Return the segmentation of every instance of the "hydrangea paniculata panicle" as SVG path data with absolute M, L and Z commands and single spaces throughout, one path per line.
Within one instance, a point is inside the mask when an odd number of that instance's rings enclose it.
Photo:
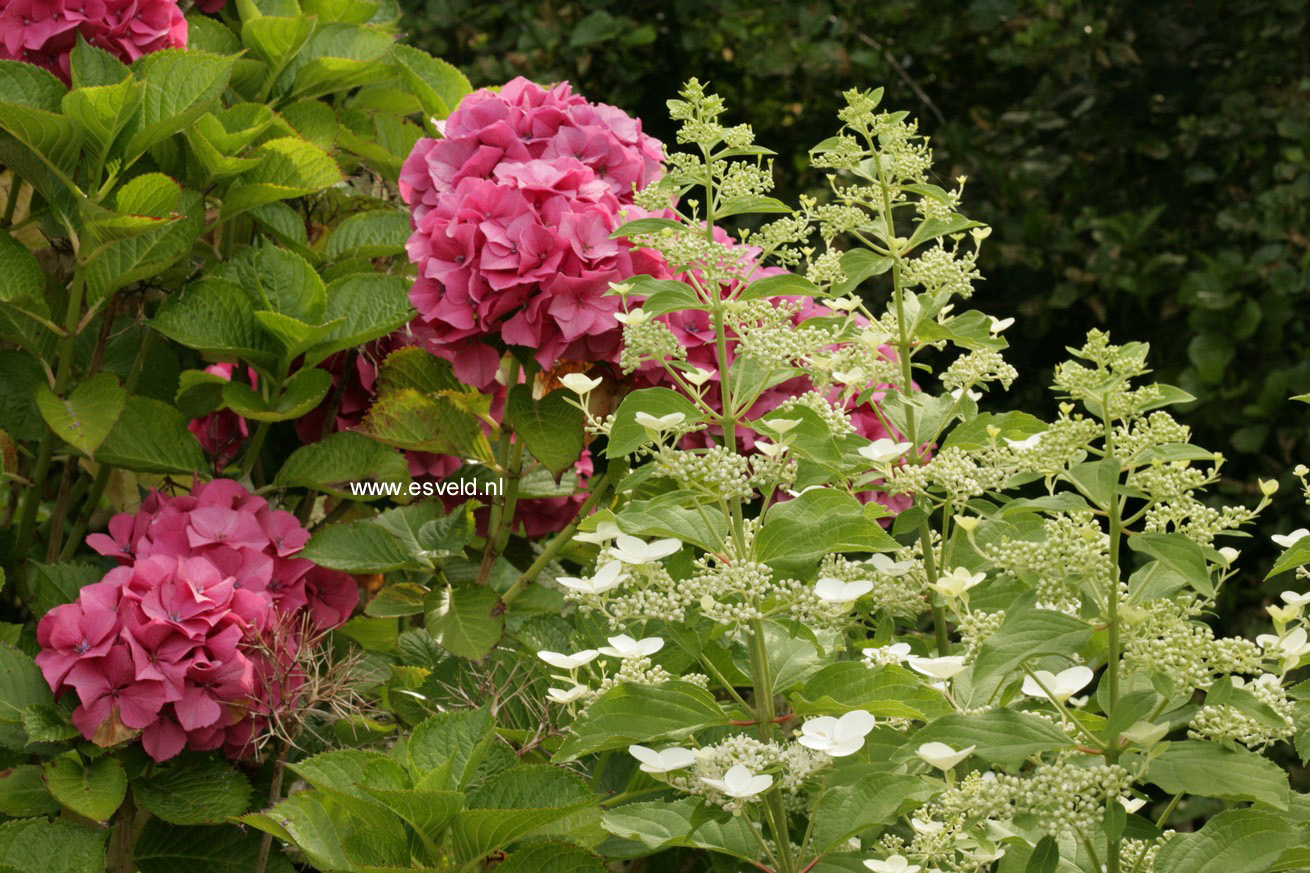
M 34 64 L 49 70 L 67 83 L 70 78 L 70 55 L 79 35 L 89 43 L 130 64 L 146 54 L 168 48 L 185 48 L 188 40 L 188 23 L 176 0 L 0 0 L 0 57 Z
M 302 681 L 295 660 L 307 630 L 312 636 L 342 624 L 359 603 L 358 589 L 350 575 L 320 567 L 297 555 L 310 536 L 291 513 L 274 509 L 234 481 L 219 479 L 196 487 L 191 494 L 171 498 L 153 492 L 137 513 L 116 515 L 107 532 L 87 537 L 93 549 L 120 562 L 102 581 L 82 588 L 76 601 L 52 609 L 38 624 L 37 637 L 42 649 L 36 660 L 56 694 L 73 689 L 81 700 L 72 720 L 85 737 L 106 746 L 123 741 L 140 731 L 145 751 L 158 761 L 173 757 L 186 747 L 198 750 L 223 749 L 233 757 L 251 752 L 251 741 L 276 706 L 291 704 Z
M 609 237 L 626 212 L 641 212 L 632 206 L 634 186 L 641 188 L 662 174 L 663 144 L 642 132 L 640 122 L 611 106 L 589 103 L 563 82 L 547 89 L 520 77 L 495 92 L 483 88 L 466 97 L 446 121 L 443 138 L 419 140 L 399 176 L 402 196 L 412 209 L 414 231 L 408 245 L 410 259 L 420 267 L 410 296 L 421 320 L 433 332 L 433 351 L 452 361 L 462 382 L 484 388 L 493 380 L 502 354 L 495 342 L 534 348 L 538 362 L 547 369 L 560 360 L 616 361 L 622 336 L 614 317 L 619 298 L 606 295 L 610 283 L 657 269 L 654 254 Z

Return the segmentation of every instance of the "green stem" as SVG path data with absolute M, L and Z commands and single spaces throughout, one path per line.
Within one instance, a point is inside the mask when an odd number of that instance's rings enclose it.
M 1108 695 L 1107 718 L 1111 718 L 1120 695 L 1120 656 L 1121 646 L 1119 620 L 1120 547 L 1123 536 L 1122 514 L 1124 501 L 1115 493 L 1111 493 L 1108 502 L 1110 584 L 1107 599 L 1107 621 L 1108 625 L 1106 678 Z M 1105 456 L 1113 459 L 1115 452 L 1110 402 L 1107 395 L 1102 404 L 1105 432 Z M 1108 841 L 1106 873 L 1121 873 L 1121 838 Z M 1120 742 L 1117 735 L 1111 735 L 1106 744 L 1106 763 L 1112 765 L 1119 761 Z M 1119 475 L 1117 471 L 1114 482 L 1118 483 Z
M 15 213 L 22 183 L 17 174 L 17 172 L 11 169 L 10 174 L 10 185 L 2 221 L 6 227 L 11 226 L 14 213 Z
M 612 462 L 603 474 L 591 483 L 590 492 L 570 524 L 553 537 L 533 563 L 501 597 L 501 602 L 507 606 L 520 595 L 524 590 L 572 539 L 580 524 L 608 492 L 620 467 L 617 462 Z
M 259 459 L 270 425 L 269 421 L 262 421 L 257 424 L 256 430 L 247 448 L 240 472 L 240 478 L 244 479 L 252 477 L 254 471 Z
M 777 732 L 775 699 L 763 630 L 763 621 L 755 618 L 750 625 L 750 656 L 756 719 L 761 741 L 770 742 L 774 740 Z M 783 802 L 780 783 L 775 781 L 763 800 L 769 813 L 769 822 L 777 850 L 779 873 L 795 873 L 796 869 L 790 840 L 787 815 Z
M 270 809 L 280 800 L 287 759 L 291 747 L 289 743 L 283 743 L 274 765 L 273 775 L 268 796 L 268 802 Z M 262 839 L 255 869 L 255 873 L 265 873 L 272 845 L 272 836 L 271 832 L 265 832 Z

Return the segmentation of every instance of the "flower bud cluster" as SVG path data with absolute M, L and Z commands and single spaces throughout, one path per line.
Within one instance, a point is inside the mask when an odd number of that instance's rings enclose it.
M 949 249 L 942 244 L 925 251 L 917 258 L 904 261 L 903 275 L 906 287 L 922 286 L 928 293 L 935 295 L 945 295 L 967 299 L 973 295 L 973 281 L 982 278 L 976 266 L 977 250 L 962 251 L 960 245 Z
M 1061 608 L 1079 603 L 1084 589 L 1103 590 L 1108 586 L 1114 572 L 1109 556 L 1109 539 L 1090 512 L 1056 514 L 1044 520 L 1041 541 L 1015 540 L 1005 537 L 999 542 L 983 546 L 983 552 L 996 568 L 1030 582 L 1036 591 L 1039 601 Z
M 683 487 L 704 492 L 713 497 L 729 500 L 749 500 L 755 495 L 751 482 L 751 466 L 749 458 L 718 444 L 707 449 L 681 450 L 663 447 L 653 456 L 653 464 L 665 475 L 675 480 Z
M 947 447 L 938 452 L 930 461 L 921 465 L 908 464 L 895 467 L 885 486 L 890 493 L 903 494 L 933 492 L 941 494 L 952 504 L 961 509 L 971 498 L 981 496 L 989 491 L 1000 490 L 1011 477 L 1010 470 L 982 464 L 969 452 L 958 447 Z
M 868 581 L 873 587 L 867 596 L 872 603 L 871 612 L 910 618 L 920 615 L 929 608 L 924 593 L 926 577 L 916 551 L 909 547 L 892 554 L 897 560 L 886 565 L 892 568 L 890 572 L 878 569 L 878 565 L 872 562 L 852 561 L 839 555 L 826 555 L 820 565 L 818 577 L 830 577 L 846 582 Z
M 630 374 L 649 361 L 662 361 L 685 360 L 687 356 L 686 350 L 666 323 L 657 319 L 648 319 L 637 323 L 630 322 L 623 327 L 623 346 L 620 357 L 620 365 L 624 374 Z
M 1266 673 L 1249 682 L 1245 682 L 1239 677 L 1232 677 L 1233 686 L 1247 690 L 1261 703 L 1268 707 L 1271 712 L 1259 718 L 1228 703 L 1204 706 L 1194 715 L 1188 726 L 1188 737 L 1194 739 L 1206 739 L 1226 744 L 1237 742 L 1257 752 L 1294 735 L 1293 703 L 1287 695 L 1278 676 Z
M 1146 671 L 1168 677 L 1177 687 L 1199 689 L 1210 688 L 1216 676 L 1239 674 L 1258 674 L 1262 672 L 1261 650 L 1254 642 L 1241 638 L 1216 638 L 1212 629 L 1194 618 L 1201 610 L 1196 600 L 1172 600 L 1158 599 L 1147 604 L 1137 622 L 1125 623 L 1123 661 L 1129 672 Z
M 941 379 L 943 385 L 949 389 L 961 389 L 994 381 L 1008 389 L 1018 374 L 1016 369 L 1005 361 L 999 351 L 988 349 L 977 349 L 955 359 L 942 374 Z
M 1037 766 L 1031 773 L 1022 775 L 998 774 L 997 781 L 999 788 L 1010 793 L 1015 815 L 1028 814 L 1036 817 L 1038 826 L 1043 832 L 1055 836 L 1070 832 L 1082 836 L 1093 834 L 1100 826 L 1107 802 L 1116 802 L 1127 793 L 1133 782 L 1133 777 L 1127 769 L 1117 764 L 1084 766 L 1066 760 Z

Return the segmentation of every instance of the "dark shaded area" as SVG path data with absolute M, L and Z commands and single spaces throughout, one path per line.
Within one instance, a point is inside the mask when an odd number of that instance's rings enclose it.
M 932 138 L 941 177 L 967 175 L 966 212 L 996 228 L 981 266 L 987 281 L 977 299 L 984 311 L 1017 318 L 1008 355 L 1022 375 L 1006 402 L 1050 413 L 1055 401 L 1046 387 L 1053 364 L 1093 326 L 1108 328 L 1118 341 L 1147 340 L 1158 377 L 1188 389 L 1199 401 L 1179 413 L 1195 430 L 1195 441 L 1228 455 L 1226 497 L 1255 503 L 1255 476 L 1280 476 L 1285 490 L 1261 528 L 1290 530 L 1305 514 L 1287 470 L 1310 457 L 1310 410 L 1285 398 L 1310 390 L 1310 310 L 1310 32 L 1306 0 L 1102 2 L 979 0 L 957 4 L 890 2 L 616 2 L 466 3 L 459 0 L 405 0 L 410 39 L 463 68 L 476 85 L 496 84 L 520 74 L 542 81 L 567 79 L 590 98 L 613 103 L 642 118 L 648 130 L 672 143 L 665 103 L 689 75 L 708 82 L 729 101 L 730 121 L 752 123 L 760 143 L 777 150 L 782 197 L 822 187 L 823 179 L 806 168 L 807 148 L 835 131 L 841 90 L 886 86 L 886 105 L 911 110 Z M 1249 545 L 1249 558 L 1272 556 L 1264 542 Z

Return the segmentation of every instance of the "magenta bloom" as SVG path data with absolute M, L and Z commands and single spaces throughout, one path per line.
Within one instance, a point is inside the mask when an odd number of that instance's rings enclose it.
M 111 520 L 108 533 L 87 538 L 94 549 L 121 562 L 102 581 L 82 588 L 77 602 L 53 609 L 38 623 L 39 665 L 56 695 L 73 689 L 81 702 L 73 721 L 86 738 L 110 746 L 140 732 L 147 753 L 161 761 L 188 747 L 199 750 L 223 748 L 233 756 L 249 752 L 250 741 L 265 725 L 275 706 L 296 706 L 295 652 L 314 641 L 301 639 L 306 628 L 315 636 L 344 622 L 359 603 L 358 587 L 349 575 L 318 566 L 298 556 L 309 535 L 291 513 L 273 509 L 232 480 L 214 480 L 176 498 L 153 493 L 135 515 L 120 515 Z
M 79 34 L 88 42 L 130 64 L 145 54 L 168 48 L 186 47 L 188 37 L 188 24 L 176 0 L 0 0 L 0 57 L 32 63 L 50 70 L 66 82 L 70 79 L 69 54 Z
M 188 428 L 197 438 L 203 448 L 213 459 L 215 471 L 221 472 L 239 453 L 244 442 L 250 435 L 249 427 L 245 419 L 229 409 L 222 409 L 189 421 Z M 204 368 L 204 372 L 216 375 L 230 381 L 237 366 L 229 363 L 218 363 Z M 252 386 L 257 388 L 258 378 L 255 372 L 247 368 L 247 375 Z
M 406 162 L 400 180 L 402 194 L 412 208 L 414 229 L 407 249 L 420 274 L 410 294 L 434 352 L 452 361 L 461 380 L 480 389 L 491 383 L 501 354 L 494 341 L 535 348 L 538 362 L 546 368 L 561 360 L 616 361 L 622 332 L 612 317 L 617 299 L 604 296 L 611 282 L 658 269 L 652 254 L 608 238 L 620 222 L 620 211 L 641 212 L 632 206 L 633 186 L 643 187 L 662 173 L 663 145 L 641 132 L 640 123 L 614 107 L 589 103 L 564 83 L 547 89 L 519 77 L 497 92 L 481 90 L 467 96 L 445 124 L 444 139 L 421 139 Z

